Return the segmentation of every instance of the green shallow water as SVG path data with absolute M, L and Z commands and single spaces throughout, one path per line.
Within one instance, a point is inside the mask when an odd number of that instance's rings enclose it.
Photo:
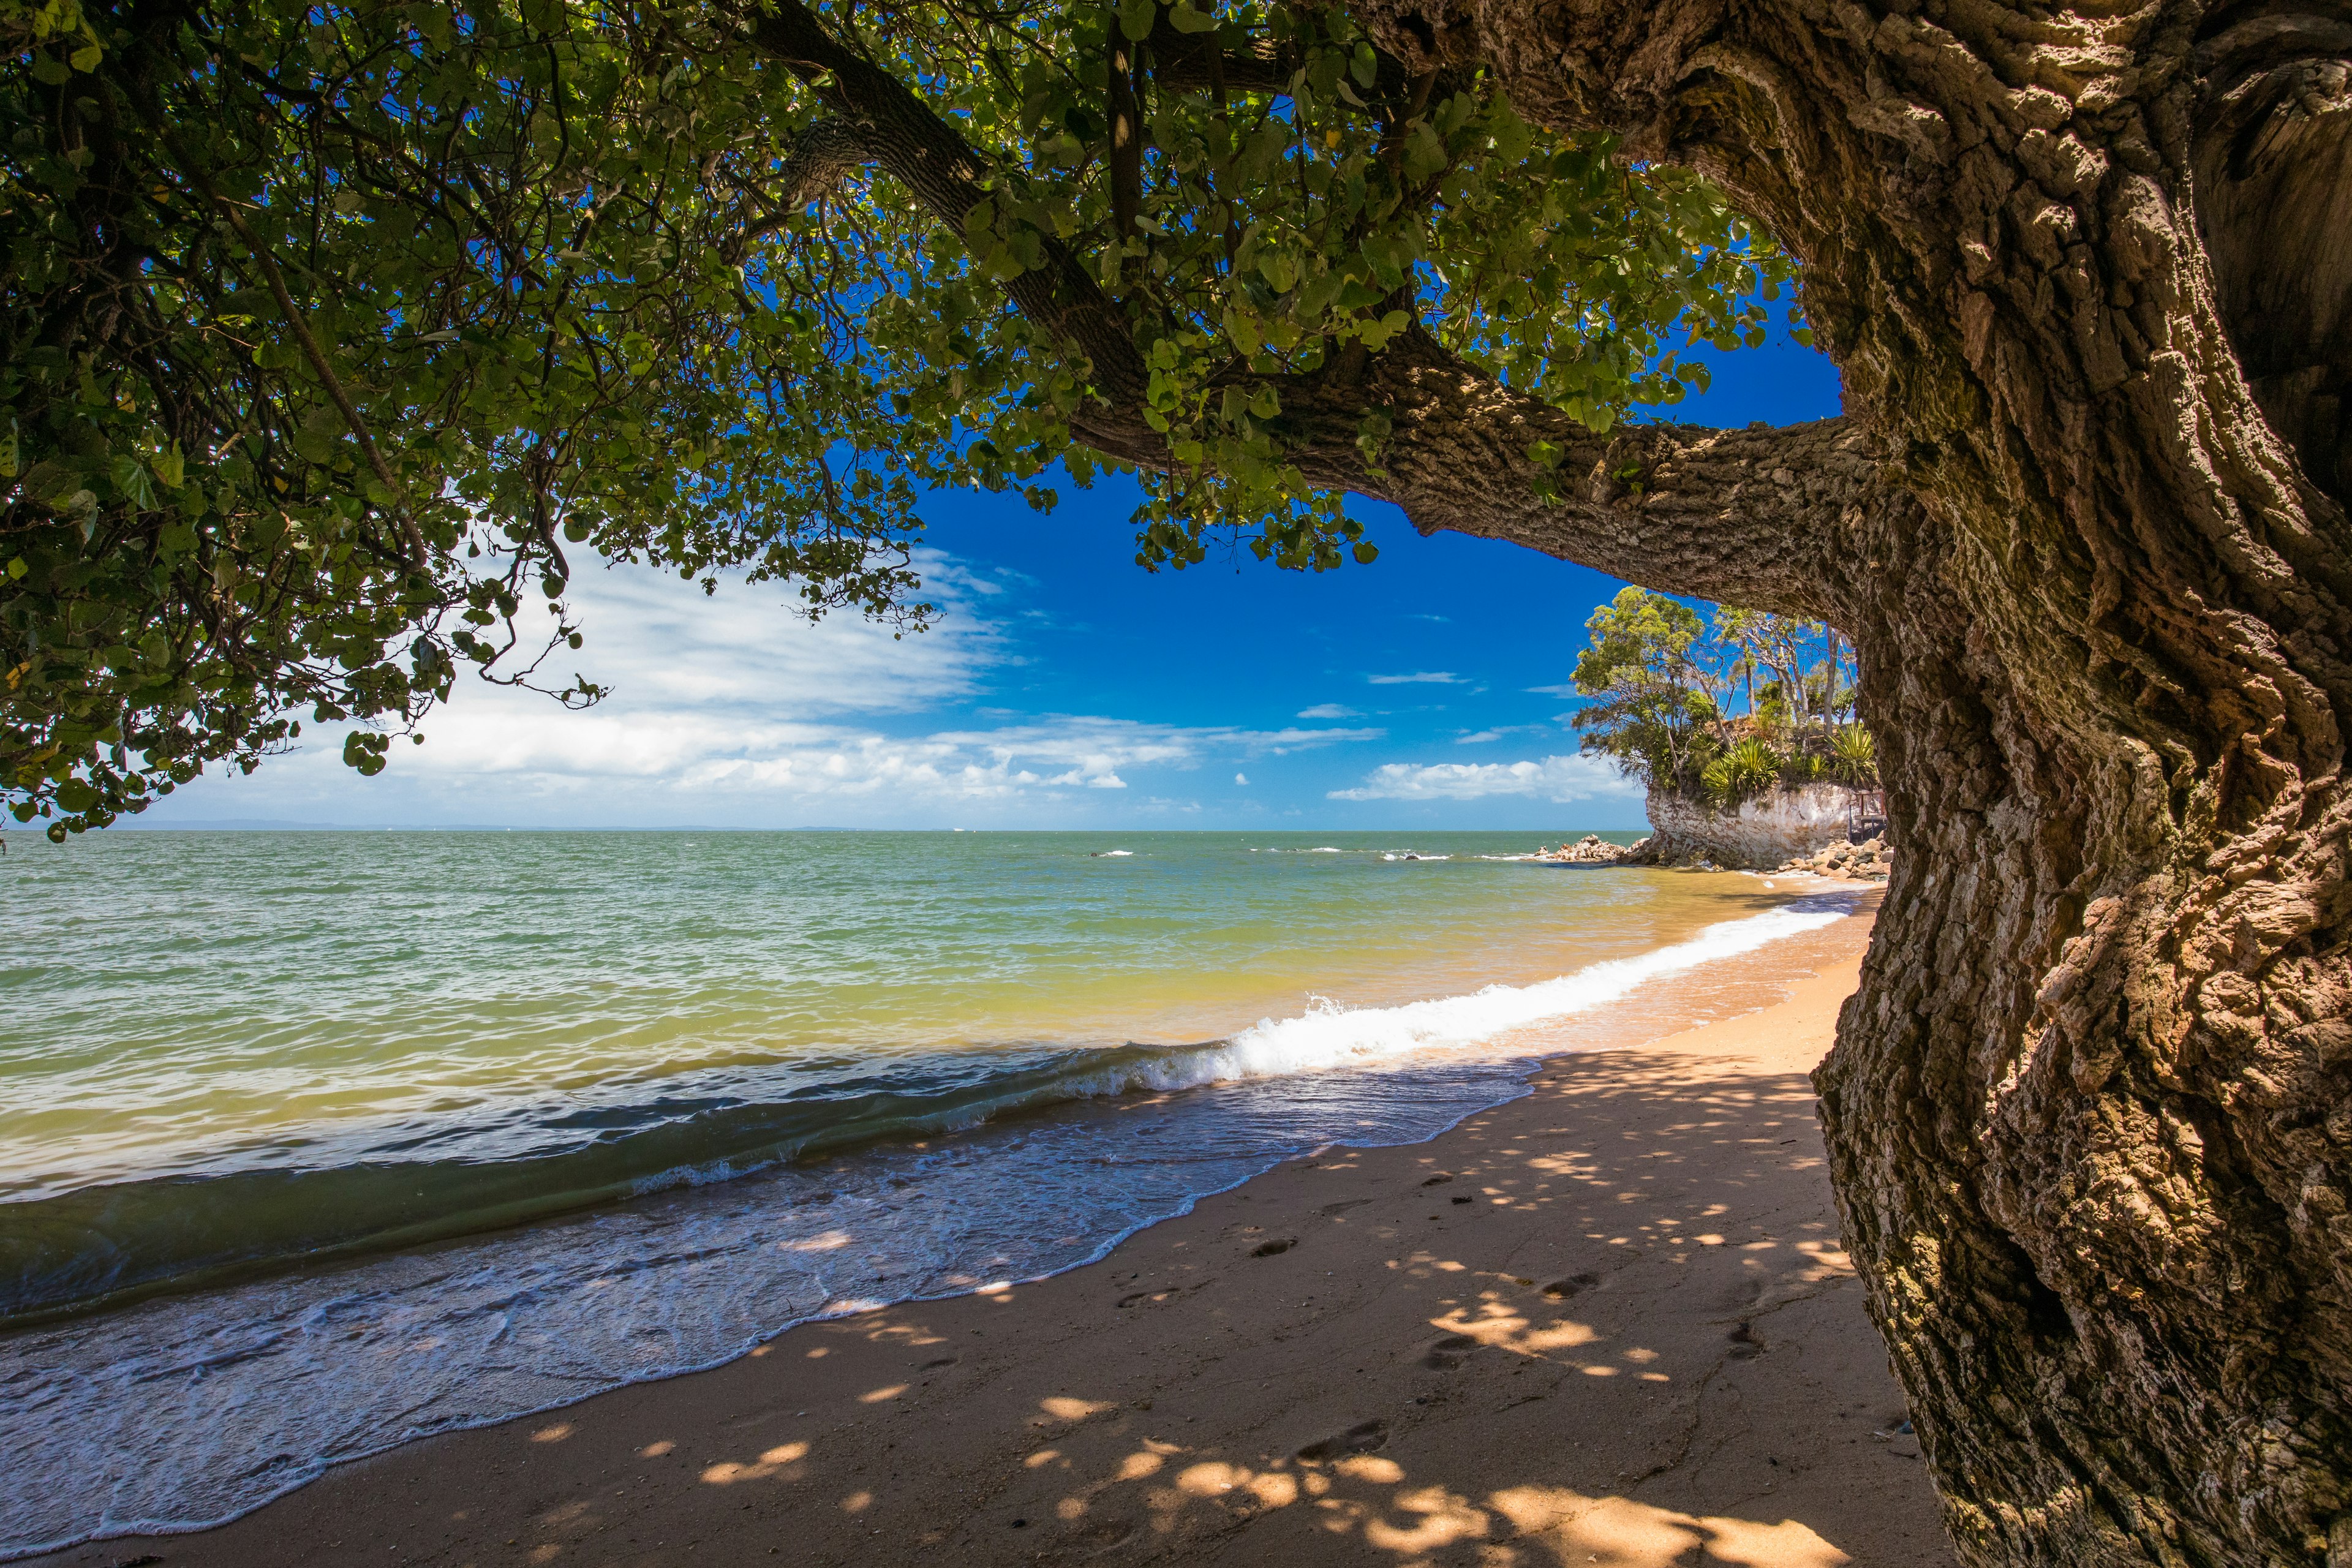
M 111 1535 L 196 1528 L 250 1509 L 339 1463 L 418 1436 L 496 1421 L 738 1356 L 793 1322 L 1056 1273 L 1283 1159 L 1328 1145 L 1413 1142 L 1521 1091 L 1534 1055 L 1634 1038 L 1760 1005 L 1854 900 L 1744 878 L 1528 865 L 1526 835 L 111 834 L 53 847 L 16 839 L 0 869 L 0 1446 L 16 1466 L 0 1495 L 0 1560 Z
M 529 1108 L 617 1112 L 681 1085 L 745 1074 L 802 1088 L 891 1067 L 953 1075 L 956 1058 L 1035 1047 L 1202 1040 L 1327 999 L 1370 1007 L 1527 979 L 1661 944 L 1746 906 L 1722 879 L 1583 873 L 1497 859 L 1535 847 L 1525 835 L 697 833 L 114 833 L 55 847 L 18 838 L 0 866 L 0 1197 L 38 1197 L 125 1177 L 333 1161 L 354 1146 L 419 1139 L 446 1155 L 492 1159 L 560 1145 L 574 1133 Z

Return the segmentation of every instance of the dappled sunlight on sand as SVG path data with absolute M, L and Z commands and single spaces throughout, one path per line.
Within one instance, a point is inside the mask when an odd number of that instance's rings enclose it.
M 458 1439 L 485 1462 L 444 1482 L 465 1523 L 439 1561 L 649 1568 L 699 1563 L 975 1563 L 993 1568 L 1948 1568 L 1920 1460 L 1837 1236 L 1803 1065 L 1785 1060 L 1733 1073 L 1703 1051 L 1563 1059 L 1529 1100 L 1472 1117 L 1436 1144 L 1318 1152 L 1139 1237 L 1099 1266 L 1039 1283 L 987 1280 L 969 1297 L 902 1305 L 797 1329 L 730 1368 Z M 294 1568 L 287 1555 L 194 1556 L 194 1538 L 167 1546 L 189 1568 Z
M 1209 1458 L 1188 1462 L 1184 1447 L 1149 1439 L 1122 1456 L 1098 1479 L 1076 1483 L 1053 1500 L 1052 1513 L 1065 1524 L 1140 1516 L 1150 1537 L 1210 1540 L 1281 1510 L 1300 1510 L 1303 1524 L 1328 1542 L 1350 1541 L 1383 1559 L 1415 1564 L 1447 1547 L 1479 1542 L 1484 1568 L 1596 1563 L 1622 1568 L 1687 1568 L 1696 1563 L 1738 1564 L 1745 1568 L 1833 1568 L 1853 1559 L 1802 1522 L 1790 1519 L 1698 1516 L 1620 1496 L 1592 1495 L 1560 1487 L 1517 1485 L 1473 1495 L 1416 1479 L 1402 1463 L 1382 1454 L 1358 1454 L 1323 1463 L 1283 1457 L 1255 1467 Z M 1061 1449 L 1044 1449 L 1030 1457 L 1028 1468 L 1069 1467 Z

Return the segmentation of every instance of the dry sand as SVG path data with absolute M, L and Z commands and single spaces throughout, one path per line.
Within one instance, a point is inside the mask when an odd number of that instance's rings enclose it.
M 420 1442 L 349 1467 L 237 1522 L 200 1535 L 102 1542 L 47 1561 L 247 1568 L 316 1562 L 451 1564 L 1070 1563 L 1696 1565 L 1948 1565 L 1927 1480 L 1838 1234 L 1807 1074 L 1825 1049 L 1869 928 L 1862 915 L 1803 941 L 1818 972 L 1769 1010 L 1637 1047 L 1554 1060 L 1528 1097 L 1475 1117 L 1434 1142 L 1297 1160 L 1133 1238 L 1104 1262 L 1034 1285 L 798 1328 L 721 1370 L 618 1391 L 548 1415 Z

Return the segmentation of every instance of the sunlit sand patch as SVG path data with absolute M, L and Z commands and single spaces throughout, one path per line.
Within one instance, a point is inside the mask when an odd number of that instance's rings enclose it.
M 1039 1406 L 1049 1416 L 1061 1421 L 1076 1422 L 1117 1409 L 1116 1402 L 1088 1401 L 1068 1396 L 1053 1396 L 1041 1401 Z
M 1523 1535 L 1541 1539 L 1567 1563 L 1591 1562 L 1618 1568 L 1681 1568 L 1699 1550 L 1697 1562 L 1755 1568 L 1838 1568 L 1853 1560 L 1804 1524 L 1789 1519 L 1773 1525 L 1725 1517 L 1696 1517 L 1622 1498 L 1593 1498 L 1562 1489 L 1523 1487 L 1491 1493 L 1487 1502 Z
M 1350 1479 L 1385 1485 L 1396 1484 L 1404 1479 L 1404 1470 L 1394 1460 L 1375 1456 L 1356 1456 L 1339 1461 L 1332 1467 L 1335 1471 Z
M 1178 1475 L 1175 1484 L 1180 1490 L 1197 1497 L 1213 1497 L 1230 1491 L 1251 1474 L 1248 1470 L 1219 1462 L 1203 1462 L 1188 1468 Z
M 701 1472 L 700 1479 L 705 1484 L 724 1486 L 742 1481 L 763 1479 L 793 1470 L 786 1479 L 797 1479 L 796 1465 L 810 1452 L 811 1445 L 804 1441 L 794 1441 L 761 1452 L 755 1463 L 722 1462 L 711 1465 Z
M 1393 1523 L 1379 1515 L 1366 1518 L 1362 1534 L 1367 1543 L 1380 1549 L 1412 1554 L 1426 1553 L 1460 1542 L 1485 1538 L 1490 1531 L 1490 1516 L 1468 1501 L 1436 1486 L 1397 1494 L 1390 1501 L 1391 1509 L 1417 1518 L 1408 1524 Z
M 1427 1321 L 1442 1331 L 1476 1340 L 1481 1345 L 1536 1357 L 1597 1342 L 1601 1336 L 1591 1326 L 1561 1318 L 1539 1329 L 1499 1303 L 1490 1301 L 1483 1305 L 1481 1316 L 1473 1317 L 1461 1308 Z

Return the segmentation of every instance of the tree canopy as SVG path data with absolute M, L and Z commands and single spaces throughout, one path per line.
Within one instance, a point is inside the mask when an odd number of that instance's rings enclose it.
M 1608 756 L 1656 787 L 1727 805 L 1774 786 L 1831 780 L 1862 787 L 1877 784 L 1874 742 L 1853 715 L 1856 686 L 1850 648 L 1826 624 L 1738 607 L 1717 607 L 1708 618 L 1682 599 L 1630 586 L 1588 618 L 1591 640 L 1575 665 L 1573 683 L 1586 701 L 1574 717 L 1587 752 Z
M 560 659 L 582 637 L 562 603 L 573 551 L 713 581 L 723 568 L 790 584 L 809 615 L 844 607 L 920 626 L 917 499 L 929 486 L 1014 487 L 1039 508 L 1110 468 L 1140 474 L 1137 561 L 1148 568 L 1197 563 L 1221 535 L 1283 567 L 1322 570 L 1375 553 L 1340 498 L 1378 489 L 1402 409 L 1377 368 L 1402 356 L 1508 410 L 1511 479 L 1543 505 L 1566 442 L 1706 383 L 1687 346 L 1757 342 L 1790 266 L 1697 175 L 1627 161 L 1611 136 L 1538 130 L 1484 70 L 1408 70 L 1339 9 L 1266 3 L 698 5 L 656 1 L 0 0 L 0 226 L 9 257 L 0 438 L 0 786 L 17 818 L 75 830 L 139 809 L 214 762 L 249 769 L 310 722 L 357 720 L 345 759 L 369 773 L 464 670 L 593 701 Z

